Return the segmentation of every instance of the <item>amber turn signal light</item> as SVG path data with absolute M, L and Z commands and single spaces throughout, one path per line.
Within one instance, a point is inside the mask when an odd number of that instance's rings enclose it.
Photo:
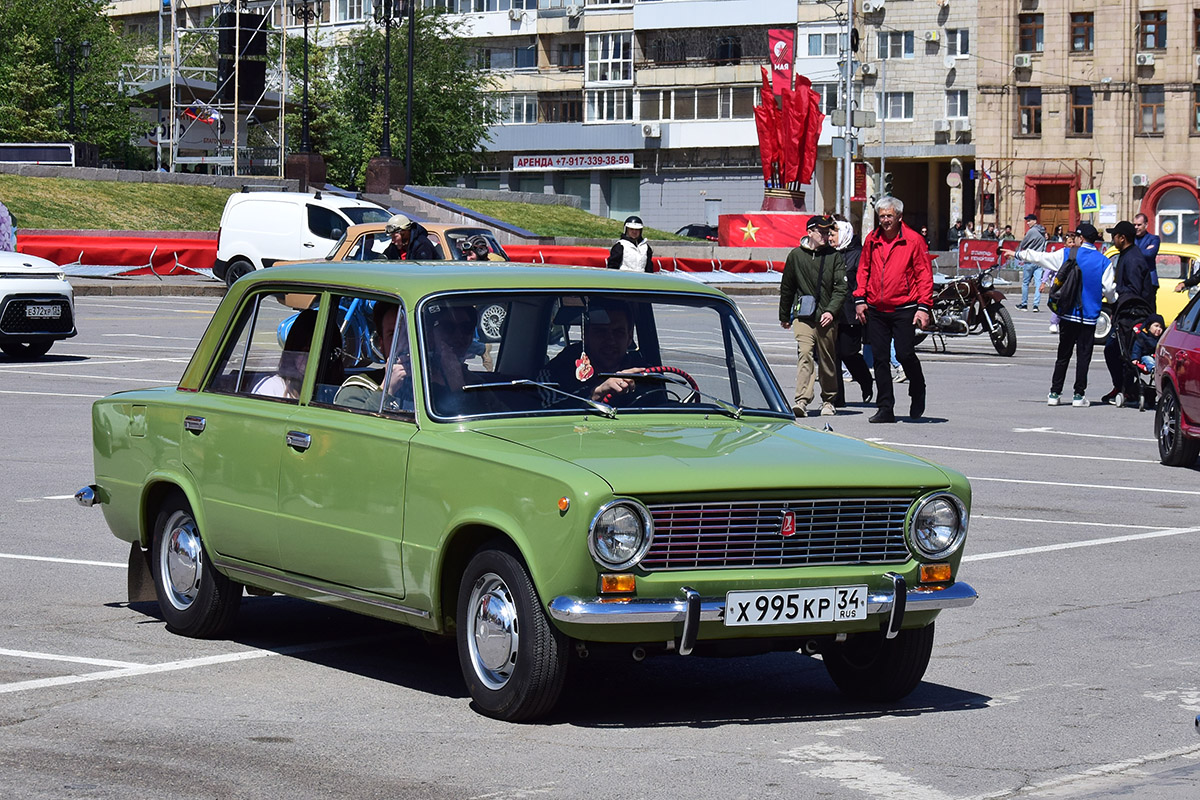
M 946 563 L 938 563 L 934 564 L 922 564 L 920 568 L 920 583 L 947 583 L 952 581 L 952 572 L 951 565 Z
M 600 575 L 600 593 L 605 594 L 632 593 L 636 590 L 635 576 L 627 573 L 617 574 L 610 573 Z
M 564 496 L 559 499 L 557 505 L 560 512 L 566 512 L 570 506 L 570 499 Z

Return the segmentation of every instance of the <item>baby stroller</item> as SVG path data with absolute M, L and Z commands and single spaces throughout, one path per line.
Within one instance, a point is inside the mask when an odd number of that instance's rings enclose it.
M 1124 406 L 1125 402 L 1136 397 L 1139 411 L 1144 411 L 1153 405 L 1155 397 L 1153 382 L 1153 374 L 1148 372 L 1139 364 L 1136 368 L 1132 360 L 1133 341 L 1152 312 L 1147 303 L 1139 297 L 1128 297 L 1119 301 L 1113 314 L 1112 323 L 1115 329 L 1123 367 L 1124 386 L 1114 399 L 1114 404 L 1119 408 Z

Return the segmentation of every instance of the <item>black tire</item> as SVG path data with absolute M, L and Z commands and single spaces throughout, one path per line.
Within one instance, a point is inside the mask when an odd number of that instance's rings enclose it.
M 7 342 L 0 344 L 0 349 L 7 355 L 13 358 L 28 360 L 42 357 L 49 351 L 53 343 L 52 341 L 20 342 Z
M 1105 304 L 1102 308 L 1098 316 L 1094 332 L 1094 341 L 1098 344 L 1104 343 L 1107 339 L 1111 330 L 1112 324 L 1112 319 L 1111 308 Z
M 913 691 L 920 683 L 930 660 L 934 638 L 934 623 L 923 628 L 902 630 L 894 639 L 885 639 L 882 633 L 860 634 L 825 650 L 822 655 L 827 671 L 834 682 L 843 693 L 855 699 L 882 702 L 899 700 Z
M 990 309 L 995 322 L 995 328 L 989 333 L 994 347 L 999 355 L 1006 357 L 1010 357 L 1015 354 L 1017 346 L 1016 329 L 1010 313 L 1007 308 L 1002 305 L 997 304 Z
M 255 271 L 255 268 L 253 264 L 243 259 L 238 259 L 231 262 L 228 267 L 225 278 L 227 286 L 231 286 L 240 278 Z
M 163 502 L 155 522 L 151 555 L 151 565 L 159 607 L 169 630 L 182 635 L 197 638 L 217 638 L 229 629 L 240 606 L 243 586 L 218 572 L 212 565 L 204 548 L 200 533 L 186 498 L 179 492 L 173 492 Z
M 1181 429 L 1181 407 L 1176 393 L 1172 386 L 1164 382 L 1162 394 L 1158 399 L 1155 416 L 1155 429 L 1161 463 L 1168 466 L 1192 466 L 1200 453 L 1200 440 L 1186 438 Z
M 507 548 L 485 548 L 472 558 L 463 574 L 459 587 L 456 620 L 459 662 L 469 692 L 480 712 L 494 718 L 511 721 L 530 720 L 548 713 L 555 705 L 561 693 L 566 675 L 568 640 L 551 623 L 541 603 L 525 566 L 516 554 Z

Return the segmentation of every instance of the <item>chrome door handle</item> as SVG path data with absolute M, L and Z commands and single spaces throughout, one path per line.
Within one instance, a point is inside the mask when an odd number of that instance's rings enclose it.
M 297 431 L 289 431 L 286 437 L 286 441 L 288 446 L 299 451 L 306 451 L 311 445 L 311 437 L 309 434 Z
M 198 434 L 204 431 L 206 426 L 206 420 L 202 417 L 189 415 L 185 417 L 184 424 L 185 429 L 195 434 Z

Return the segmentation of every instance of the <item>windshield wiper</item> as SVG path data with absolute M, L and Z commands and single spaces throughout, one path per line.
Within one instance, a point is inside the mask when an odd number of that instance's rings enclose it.
M 531 386 L 549 391 L 553 393 L 577 400 L 588 406 L 598 413 L 611 419 L 615 419 L 617 415 L 614 407 L 606 403 L 597 402 L 585 397 L 568 392 L 557 387 L 556 385 L 528 379 L 516 379 L 509 381 L 464 385 L 463 390 L 510 388 Z
M 739 420 L 744 412 L 744 409 L 693 387 L 681 376 L 669 372 L 639 373 L 621 372 L 623 373 L 602 373 L 597 377 L 606 378 L 616 377 L 624 378 L 657 380 L 686 388 L 690 391 L 713 402 L 719 409 L 734 419 Z

